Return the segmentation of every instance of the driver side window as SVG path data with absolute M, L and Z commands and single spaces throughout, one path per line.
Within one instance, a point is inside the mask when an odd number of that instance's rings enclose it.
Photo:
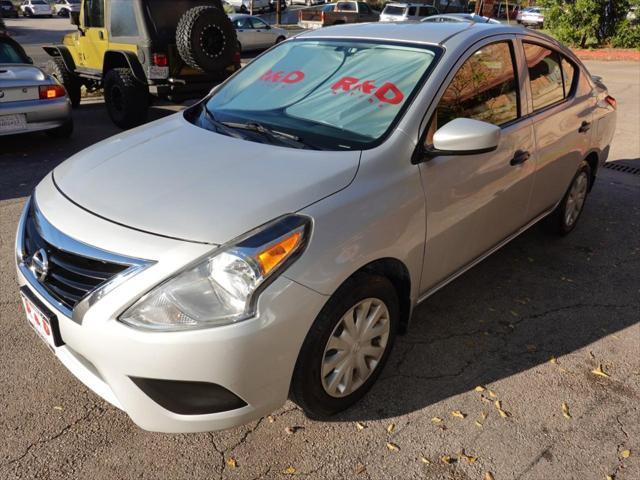
M 436 110 L 430 122 L 426 142 L 429 146 L 432 142 L 433 133 L 440 127 L 457 118 L 469 118 L 487 122 L 499 126 L 517 119 L 520 115 L 518 90 L 512 45 L 510 41 L 501 41 L 484 46 L 467 59 L 457 72 L 441 98 Z
M 85 16 L 85 27 L 104 28 L 104 0 L 85 0 L 84 8 Z

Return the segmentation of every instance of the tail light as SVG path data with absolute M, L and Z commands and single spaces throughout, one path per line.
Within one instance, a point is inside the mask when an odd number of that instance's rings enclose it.
M 63 86 L 55 84 L 57 85 L 47 85 L 39 87 L 39 98 L 42 100 L 53 99 L 63 97 L 67 94 Z
M 615 109 L 617 106 L 617 102 L 613 96 L 608 95 L 605 97 L 605 101 L 611 106 Z
M 241 64 L 241 52 L 237 50 L 236 51 L 234 54 L 234 59 L 233 57 L 234 64 L 239 65 Z
M 152 61 L 153 65 L 161 67 L 165 67 L 168 66 L 168 58 L 166 54 L 160 53 L 154 53 L 152 57 Z
M 323 10 L 321 13 L 321 21 L 324 25 L 325 19 L 325 13 Z

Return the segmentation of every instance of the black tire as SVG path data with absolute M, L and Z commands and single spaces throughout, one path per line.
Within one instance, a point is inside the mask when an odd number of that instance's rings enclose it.
M 81 85 L 71 72 L 68 71 L 61 57 L 53 57 L 46 63 L 45 70 L 59 82 L 64 86 L 70 99 L 73 108 L 77 108 L 81 100 Z
M 546 218 L 546 227 L 549 232 L 563 236 L 569 234 L 576 226 L 584 208 L 592 179 L 590 165 L 585 161 L 583 161 L 571 182 L 562 200 L 553 212 Z M 575 200 L 571 201 L 572 189 L 581 181 L 586 181 L 584 196 L 576 215 L 568 216 L 569 209 L 574 205 Z
M 72 135 L 74 128 L 73 120 L 70 119 L 62 125 L 54 129 L 44 132 L 49 136 L 55 138 L 68 138 Z
M 148 92 L 147 87 L 136 80 L 131 71 L 127 68 L 115 68 L 108 71 L 104 78 L 104 95 L 105 101 L 109 115 L 114 124 L 123 129 L 128 129 L 139 125 L 145 122 L 147 117 L 149 105 Z
M 276 39 L 275 44 L 278 44 L 286 39 L 285 38 L 284 36 L 280 36 Z
M 387 278 L 376 275 L 362 273 L 354 276 L 340 287 L 323 308 L 316 319 L 306 337 L 298 357 L 292 379 L 290 396 L 304 411 L 307 416 L 319 419 L 343 411 L 361 399 L 373 385 L 383 369 L 393 346 L 399 320 L 399 303 L 395 289 Z M 345 313 L 359 302 L 368 298 L 375 298 L 384 302 L 389 312 L 390 329 L 384 353 L 370 375 L 355 391 L 343 397 L 329 396 L 322 383 L 321 368 L 327 342 Z
M 185 63 L 193 68 L 206 72 L 216 72 L 224 69 L 232 64 L 236 50 L 237 38 L 235 29 L 226 13 L 214 7 L 208 6 L 199 6 L 189 10 L 180 18 L 176 32 L 176 41 L 179 54 Z

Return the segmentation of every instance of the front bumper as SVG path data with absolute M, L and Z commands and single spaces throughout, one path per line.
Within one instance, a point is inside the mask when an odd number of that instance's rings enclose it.
M 0 136 L 47 130 L 53 129 L 63 125 L 71 118 L 71 104 L 67 96 L 49 100 L 29 100 L 0 103 L 0 116 L 15 114 L 25 114 L 27 123 L 24 129 L 0 132 Z
M 69 202 L 56 191 L 49 175 L 38 188 L 34 197 L 43 216 L 60 230 L 82 242 L 95 245 L 97 237 L 106 238 L 100 248 L 138 256 L 144 249 L 155 263 L 116 287 L 90 307 L 79 321 L 64 314 L 51 298 L 34 288 L 35 278 L 19 266 L 22 259 L 18 258 L 18 281 L 57 315 L 63 346 L 55 348 L 56 357 L 79 379 L 93 391 L 115 406 L 122 409 L 143 429 L 166 432 L 191 432 L 217 430 L 236 426 L 258 418 L 277 408 L 285 402 L 298 353 L 310 326 L 325 302 L 326 297 L 281 276 L 263 292 L 258 302 L 257 315 L 253 318 L 233 325 L 192 331 L 174 332 L 149 332 L 131 328 L 116 320 L 119 314 L 140 296 L 184 264 L 201 256 L 213 247 L 158 237 L 118 226 L 92 215 Z M 246 405 L 231 410 L 206 414 L 181 414 L 163 407 L 133 382 L 138 378 L 170 380 L 181 382 L 203 382 L 221 386 L 241 399 Z M 121 249 L 112 249 L 119 242 Z

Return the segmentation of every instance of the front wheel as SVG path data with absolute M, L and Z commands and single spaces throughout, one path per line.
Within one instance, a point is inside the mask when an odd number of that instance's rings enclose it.
M 105 101 L 109 115 L 113 122 L 122 129 L 129 129 L 144 123 L 147 117 L 149 104 L 148 93 L 147 87 L 137 81 L 130 70 L 126 68 L 115 68 L 108 71 L 104 79 L 104 95 Z
M 345 283 L 330 299 L 319 314 L 306 337 L 297 360 L 292 380 L 291 397 L 312 418 L 320 418 L 337 413 L 351 406 L 363 397 L 376 381 L 391 352 L 399 319 L 399 303 L 395 289 L 386 277 L 368 274 L 357 274 Z
M 565 195 L 560 203 L 548 218 L 548 226 L 551 231 L 560 235 L 566 235 L 574 229 L 582 213 L 589 190 L 591 179 L 591 170 L 589 164 L 584 160 L 574 177 Z
M 75 108 L 80 104 L 81 98 L 81 86 L 77 79 L 74 77 L 73 73 L 69 71 L 61 57 L 54 57 L 48 61 L 44 69 L 61 84 L 62 84 L 67 92 L 73 108 Z
M 280 36 L 276 39 L 275 44 L 278 44 L 285 40 L 285 37 L 284 36 Z

